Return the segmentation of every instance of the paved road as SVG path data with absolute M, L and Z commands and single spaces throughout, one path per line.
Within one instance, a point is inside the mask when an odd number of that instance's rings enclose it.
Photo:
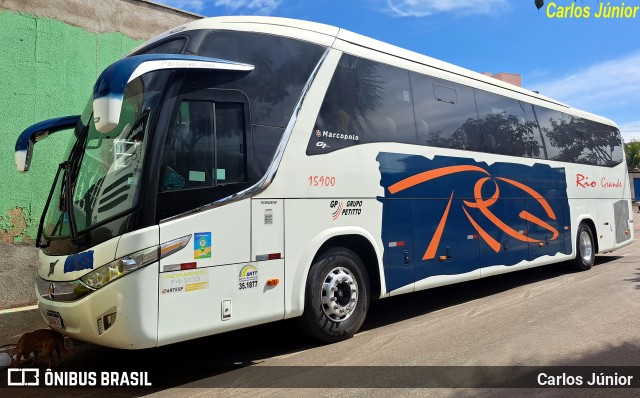
M 550 396 L 550 390 L 424 389 L 398 388 L 392 389 L 338 388 L 352 381 L 353 374 L 328 374 L 337 389 L 311 389 L 277 388 L 243 389 L 242 377 L 256 376 L 270 378 L 269 374 L 247 373 L 247 369 L 269 366 L 320 366 L 330 369 L 340 366 L 398 366 L 383 369 L 392 373 L 400 385 L 406 384 L 408 372 L 399 366 L 504 366 L 515 365 L 538 366 L 640 366 L 640 243 L 635 243 L 609 255 L 598 256 L 596 265 L 589 272 L 573 272 L 562 263 L 379 301 L 372 304 L 369 316 L 362 329 L 354 338 L 338 344 L 319 346 L 298 334 L 293 321 L 285 321 L 151 350 L 133 352 L 109 349 L 86 344 L 77 346 L 59 369 L 104 366 L 114 369 L 123 365 L 143 368 L 152 364 L 166 368 L 170 377 L 162 377 L 170 389 L 130 389 L 108 390 L 110 396 L 126 397 L 154 393 L 159 397 L 256 396 L 315 396 L 346 397 L 366 395 L 370 397 L 397 396 Z M 40 320 L 32 312 L 0 317 L 0 337 L 19 335 L 20 329 Z M 640 396 L 640 390 L 608 390 L 564 389 L 557 396 Z M 86 390 L 66 391 L 50 390 L 11 390 L 11 396 L 89 396 L 94 394 Z M 311 381 L 327 384 L 322 373 L 312 377 L 299 374 L 300 368 L 288 368 L 299 372 L 283 378 L 282 374 L 270 374 L 285 380 L 285 388 Z M 636 236 L 640 236 L 640 217 L 635 213 Z M 210 388 L 221 385 L 225 388 Z

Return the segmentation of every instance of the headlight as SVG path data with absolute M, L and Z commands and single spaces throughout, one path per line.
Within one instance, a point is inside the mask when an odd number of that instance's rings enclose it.
M 74 301 L 122 277 L 157 261 L 184 248 L 190 240 L 191 234 L 157 246 L 151 247 L 134 253 L 113 261 L 96 269 L 77 280 L 66 282 L 53 282 L 45 280 L 38 276 L 36 279 L 38 291 L 43 298 L 54 301 Z
M 158 260 L 159 258 L 159 250 L 158 245 L 150 248 L 140 251 L 111 262 L 98 268 L 79 279 L 90 288 L 96 290 L 121 277 L 137 270 Z
M 114 261 L 98 268 L 79 279 L 86 285 L 92 289 L 96 290 L 121 277 L 146 266 L 180 250 L 187 245 L 192 235 L 188 235 L 166 243 L 143 250 L 134 253 Z

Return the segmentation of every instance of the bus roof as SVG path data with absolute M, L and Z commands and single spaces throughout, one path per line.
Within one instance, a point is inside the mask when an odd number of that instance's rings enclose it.
M 191 30 L 208 29 L 235 30 L 268 33 L 302 40 L 337 49 L 358 56 L 363 54 L 354 53 L 354 47 L 389 55 L 398 59 L 425 66 L 456 76 L 462 79 L 469 79 L 476 83 L 481 83 L 477 88 L 487 85 L 491 86 L 483 89 L 492 89 L 504 95 L 519 96 L 526 96 L 529 100 L 536 99 L 538 103 L 567 113 L 615 126 L 614 122 L 609 119 L 574 108 L 561 102 L 529 90 L 422 54 L 402 48 L 334 26 L 302 20 L 276 17 L 252 16 L 225 16 L 219 17 L 206 18 L 190 22 L 160 35 L 139 47 L 138 49 L 151 43 L 165 38 L 175 33 Z M 510 92 L 505 94 L 504 89 Z

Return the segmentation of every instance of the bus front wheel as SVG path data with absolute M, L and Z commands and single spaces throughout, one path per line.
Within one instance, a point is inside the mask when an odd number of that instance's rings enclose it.
M 576 257 L 574 261 L 574 264 L 577 269 L 584 271 L 591 269 L 594 263 L 595 257 L 595 247 L 593 233 L 589 227 L 585 224 L 580 224 L 577 235 L 576 248 Z
M 355 252 L 345 248 L 332 248 L 323 253 L 311 267 L 307 278 L 305 294 L 305 309 L 300 321 L 302 327 L 311 337 L 327 343 L 338 342 L 349 338 L 357 332 L 363 323 L 369 307 L 369 281 L 367 272 L 361 260 Z

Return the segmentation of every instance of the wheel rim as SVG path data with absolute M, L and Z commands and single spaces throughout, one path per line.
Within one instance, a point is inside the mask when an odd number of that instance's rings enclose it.
M 325 314 L 331 319 L 338 322 L 346 320 L 354 313 L 358 300 L 358 284 L 352 272 L 346 268 L 342 267 L 337 267 L 330 271 L 324 279 L 322 287 L 322 307 Z
M 581 231 L 579 242 L 580 246 L 580 253 L 583 261 L 587 263 L 591 262 L 593 254 L 593 248 L 592 241 L 587 231 Z

